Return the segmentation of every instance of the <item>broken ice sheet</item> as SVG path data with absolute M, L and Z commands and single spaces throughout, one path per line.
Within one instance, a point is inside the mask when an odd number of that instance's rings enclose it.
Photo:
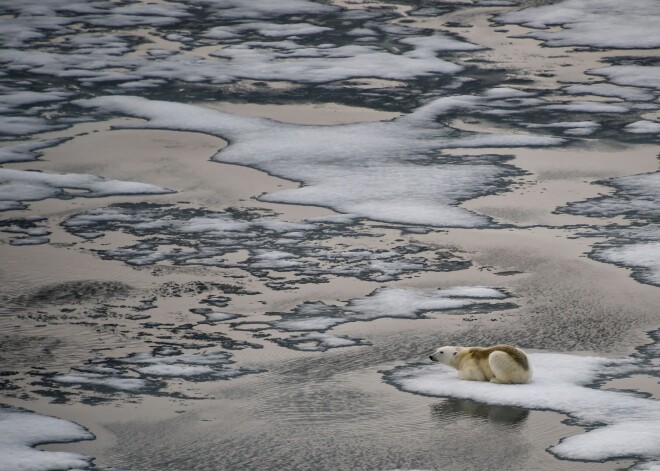
M 0 455 L 3 459 L 0 463 L 0 470 L 5 471 L 30 470 L 81 469 L 87 469 L 90 464 L 92 457 L 76 453 L 57 451 L 48 451 L 37 449 L 37 445 L 49 443 L 64 443 L 95 439 L 94 435 L 79 425 L 65 420 L 43 415 L 12 407 L 0 405 Z
M 364 340 L 349 337 L 349 336 L 318 332 L 312 333 L 304 333 L 283 338 L 271 339 L 276 343 L 285 347 L 297 350 L 306 351 L 315 351 L 322 352 L 333 348 L 337 348 L 366 345 L 372 345 Z
M 544 41 L 544 45 L 553 47 L 570 46 L 588 46 L 598 48 L 639 49 L 660 47 L 660 30 L 657 26 L 657 19 L 660 14 L 660 4 L 654 0 L 638 0 L 634 5 L 615 0 L 566 0 L 552 4 L 504 13 L 494 18 L 495 23 L 518 24 L 531 28 L 541 29 L 542 31 L 526 33 L 522 36 Z M 550 26 L 561 26 L 551 30 Z
M 9 205 L 18 205 L 24 202 L 35 201 L 59 197 L 97 197 L 123 195 L 165 194 L 173 191 L 150 184 L 106 179 L 98 176 L 83 174 L 51 174 L 33 171 L 0 168 L 0 203 L 5 203 Z M 81 190 L 72 192 L 66 190 Z
M 657 225 L 660 221 L 660 172 L 613 178 L 595 183 L 615 188 L 614 194 L 602 196 L 570 204 L 556 211 L 600 218 L 622 216 L 631 221 L 631 227 L 613 225 L 582 232 L 580 236 L 610 237 L 608 241 L 597 243 L 588 256 L 600 261 L 614 264 L 632 269 L 632 276 L 640 282 L 660 286 L 660 233 Z
M 266 323 L 276 329 L 286 331 L 310 331 L 323 332 L 343 323 L 362 321 L 368 321 L 384 318 L 401 318 L 412 319 L 423 318 L 426 312 L 447 311 L 468 308 L 494 310 L 512 308 L 513 304 L 493 302 L 509 298 L 508 294 L 501 290 L 485 287 L 460 286 L 434 290 L 386 287 L 375 290 L 368 296 L 351 300 L 345 305 L 339 306 L 326 304 L 321 302 L 309 302 L 301 304 L 292 311 L 286 312 L 268 313 L 282 318 Z
M 351 276 L 366 280 L 385 281 L 397 279 L 404 275 L 421 271 L 449 271 L 467 268 L 471 264 L 457 255 L 429 246 L 410 244 L 384 249 L 352 250 L 333 243 L 333 238 L 361 237 L 372 238 L 377 235 L 357 225 L 349 225 L 353 218 L 317 219 L 313 222 L 288 222 L 277 219 L 262 211 L 251 210 L 218 212 L 170 205 L 140 204 L 122 204 L 78 213 L 62 223 L 69 232 L 84 238 L 95 238 L 114 231 L 124 231 L 139 237 L 139 242 L 132 246 L 98 251 L 105 258 L 118 259 L 132 265 L 149 265 L 165 261 L 175 264 L 193 264 L 240 268 L 262 278 L 268 276 L 269 272 L 291 272 L 300 277 L 312 277 L 319 283 L 327 276 Z M 226 259 L 231 253 L 249 253 L 246 259 L 230 263 Z

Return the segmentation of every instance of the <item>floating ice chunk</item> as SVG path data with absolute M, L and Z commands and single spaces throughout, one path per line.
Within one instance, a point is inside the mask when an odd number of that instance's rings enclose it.
M 593 256 L 600 260 L 632 268 L 640 280 L 653 285 L 660 286 L 660 242 L 651 242 L 649 243 L 642 243 L 619 245 L 606 248 L 599 248 L 595 250 Z
M 40 245 L 48 243 L 51 240 L 47 237 L 24 237 L 20 238 L 16 238 L 10 241 L 10 244 L 15 246 L 30 245 Z
M 398 54 L 393 54 L 375 46 L 357 45 L 330 47 L 302 47 L 287 54 L 263 48 L 252 48 L 246 43 L 226 47 L 211 54 L 214 57 L 226 59 L 226 64 L 222 63 L 227 72 L 238 78 L 248 78 L 260 80 L 282 80 L 306 83 L 320 83 L 357 78 L 379 78 L 397 80 L 404 80 L 436 74 L 454 74 L 463 70 L 462 66 L 438 58 L 436 54 L 441 47 L 441 43 L 434 44 L 424 41 L 412 50 Z
M 604 76 L 611 82 L 619 85 L 649 88 L 660 90 L 660 66 L 623 65 L 616 65 L 608 67 L 588 70 L 587 73 L 594 75 Z
M 35 141 L 2 147 L 0 147 L 0 164 L 12 162 L 19 162 L 36 160 L 37 156 L 35 151 L 46 148 L 58 145 L 67 139 L 49 139 L 51 140 Z
M 559 210 L 566 213 L 600 217 L 609 217 L 619 215 L 641 219 L 651 219 L 660 218 L 660 171 L 655 173 L 635 175 L 615 178 L 597 182 L 601 184 L 616 188 L 616 193 L 611 196 L 604 196 L 570 204 Z
M 18 116 L 0 116 L 0 135 L 4 135 L 15 136 L 32 134 L 47 131 L 58 129 L 64 126 L 51 124 L 47 120 L 38 117 Z
M 325 351 L 332 348 L 339 348 L 369 344 L 360 339 L 356 339 L 345 336 L 340 336 L 327 333 L 306 333 L 293 336 L 283 339 L 274 339 L 275 342 L 286 347 L 304 351 Z
M 649 461 L 651 462 L 641 463 L 637 464 L 629 468 L 628 471 L 660 471 L 660 461 Z
M 46 92 L 24 91 L 16 92 L 0 95 L 0 109 L 3 107 L 12 108 L 39 103 L 57 101 L 63 100 L 72 95 L 66 92 Z
M 87 372 L 81 372 L 55 376 L 54 375 L 53 380 L 60 383 L 87 385 L 106 387 L 119 390 L 130 391 L 138 391 L 147 387 L 148 385 L 147 381 L 139 378 L 131 378 L 105 375 L 103 374 Z
M 650 101 L 656 98 L 654 94 L 642 89 L 630 87 L 625 87 L 608 84 L 582 84 L 580 85 L 571 85 L 563 88 L 563 91 L 569 94 L 582 95 L 591 95 L 607 97 L 614 97 L 623 99 L 627 101 Z
M 593 134 L 600 126 L 600 124 L 592 121 L 582 121 L 580 122 L 563 122 L 543 124 L 526 123 L 525 127 L 532 129 L 537 128 L 554 128 L 565 129 L 563 134 L 582 136 Z
M 190 310 L 192 313 L 204 316 L 206 318 L 206 322 L 218 322 L 235 319 L 235 318 L 240 317 L 238 314 L 234 314 L 230 313 L 214 311 L 210 308 L 195 308 Z
M 109 180 L 94 175 L 78 174 L 47 174 L 39 172 L 0 168 L 0 201 L 14 202 L 35 201 L 66 195 L 65 189 L 82 190 L 84 193 L 75 192 L 74 196 L 93 197 L 116 195 L 157 194 L 171 193 L 172 191 L 148 184 L 143 183 Z
M 554 47 L 567 46 L 589 46 L 599 48 L 639 49 L 660 47 L 660 30 L 657 26 L 657 19 L 660 15 L 660 4 L 654 0 L 638 0 L 633 7 L 618 0 L 565 0 L 559 3 L 504 13 L 494 18 L 497 23 L 518 24 L 532 28 L 545 29 L 551 26 L 561 26 L 561 30 L 533 32 L 522 35 L 544 41 L 545 45 Z
M 208 366 L 185 365 L 175 364 L 156 364 L 150 366 L 142 367 L 137 369 L 138 372 L 143 374 L 160 376 L 187 377 L 210 374 L 216 370 Z
M 179 354 L 163 356 L 157 356 L 146 353 L 139 353 L 122 360 L 123 363 L 137 364 L 160 365 L 171 365 L 175 364 L 194 365 L 213 365 L 230 363 L 229 355 L 224 352 L 203 352 L 194 354 Z
M 386 288 L 377 290 L 369 296 L 351 301 L 347 307 L 351 311 L 356 312 L 356 319 L 368 319 L 385 316 L 390 317 L 404 317 L 411 318 L 425 312 L 455 309 L 472 305 L 482 299 L 502 299 L 508 297 L 505 293 L 497 289 L 485 287 L 454 287 L 445 289 L 426 291 L 428 290 L 396 288 Z
M 620 104 L 613 104 L 596 102 L 582 101 L 575 101 L 570 103 L 549 105 L 544 106 L 543 109 L 564 111 L 586 113 L 623 113 L 629 111 L 630 107 Z
M 253 19 L 270 18 L 287 15 L 306 14 L 322 14 L 338 11 L 336 7 L 306 0 L 270 0 L 267 2 L 246 2 L 243 0 L 193 0 L 189 3 L 203 4 L 215 9 L 222 18 L 240 18 Z
M 625 126 L 624 131 L 631 133 L 640 134 L 644 134 L 651 133 L 660 134 L 660 123 L 645 120 L 641 120 Z
M 596 389 L 587 385 L 603 374 L 620 372 L 637 366 L 630 360 L 613 360 L 604 358 L 557 354 L 530 354 L 529 358 L 534 370 L 534 377 L 531 383 L 523 385 L 504 385 L 485 382 L 472 382 L 457 380 L 456 371 L 443 365 L 422 365 L 401 367 L 385 373 L 386 380 L 402 390 L 425 395 L 467 399 L 494 405 L 502 405 L 554 411 L 566 414 L 578 421 L 580 425 L 594 427 L 591 431 L 564 439 L 561 443 L 550 448 L 551 452 L 563 458 L 582 460 L 601 460 L 633 456 L 651 460 L 660 454 L 660 402 L 626 393 Z
M 332 28 L 318 26 L 308 23 L 291 23 L 283 24 L 263 22 L 250 22 L 231 26 L 222 26 L 213 28 L 201 36 L 205 37 L 223 39 L 237 37 L 237 33 L 249 31 L 254 31 L 260 35 L 266 37 L 282 37 L 295 36 L 314 35 L 323 32 L 332 30 Z
M 46 416 L 11 407 L 0 406 L 0 455 L 3 459 L 0 463 L 0 470 L 7 471 L 29 470 L 34 471 L 77 469 L 88 468 L 92 459 L 91 457 L 76 453 L 38 450 L 35 446 L 48 443 L 63 443 L 95 439 L 94 435 L 79 425 L 74 423 L 53 417 Z
M 383 318 L 420 318 L 427 312 L 452 310 L 474 306 L 487 302 L 507 298 L 507 294 L 497 289 L 485 287 L 453 287 L 437 290 L 427 290 L 408 288 L 383 288 L 376 290 L 366 297 L 351 300 L 346 306 L 334 306 L 321 303 L 305 303 L 300 305 L 290 313 L 278 313 L 283 319 L 270 323 L 273 327 L 289 331 L 323 331 L 343 323 L 359 321 L 367 321 Z

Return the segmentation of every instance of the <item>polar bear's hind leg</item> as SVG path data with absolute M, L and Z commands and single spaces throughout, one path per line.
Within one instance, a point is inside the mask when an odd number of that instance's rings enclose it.
M 521 365 L 510 355 L 503 351 L 493 351 L 488 358 L 488 362 L 494 376 L 491 380 L 492 383 L 511 384 L 519 384 L 529 382 L 530 376 L 530 371 Z

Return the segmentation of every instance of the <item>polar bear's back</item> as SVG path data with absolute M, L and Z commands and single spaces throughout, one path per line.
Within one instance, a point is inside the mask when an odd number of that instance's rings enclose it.
M 518 365 L 525 370 L 530 370 L 529 362 L 527 357 L 523 351 L 510 345 L 497 345 L 483 348 L 479 347 L 472 347 L 469 349 L 469 353 L 476 361 L 488 360 L 494 352 L 503 352 L 509 357 Z M 496 355 L 499 357 L 504 357 L 501 355 Z
M 489 347 L 472 347 L 461 349 L 459 355 L 461 357 L 457 363 L 464 365 L 469 368 L 468 365 L 474 365 L 480 370 L 483 375 L 485 380 L 500 383 L 528 383 L 531 379 L 532 373 L 530 365 L 527 357 L 523 351 L 514 347 L 507 345 L 497 345 Z

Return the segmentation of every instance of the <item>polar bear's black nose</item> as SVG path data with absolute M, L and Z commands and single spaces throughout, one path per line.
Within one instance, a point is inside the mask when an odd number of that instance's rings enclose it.
M 429 356 L 430 360 L 434 360 L 433 356 L 431 356 L 433 355 Z

